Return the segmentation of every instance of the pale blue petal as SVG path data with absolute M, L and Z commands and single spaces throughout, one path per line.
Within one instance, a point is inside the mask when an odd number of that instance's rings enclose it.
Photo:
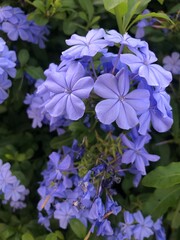
M 55 117 L 62 116 L 64 113 L 67 102 L 68 95 L 64 93 L 60 94 L 57 94 L 51 98 L 45 106 L 45 108 L 49 114 L 53 117 Z
M 134 150 L 128 150 L 124 152 L 122 156 L 122 163 L 123 163 L 127 164 L 132 163 L 134 162 L 136 158 L 136 153 L 135 155 Z
M 124 68 L 122 69 L 118 72 L 116 76 L 118 80 L 118 90 L 121 96 L 123 96 L 127 94 L 129 90 L 129 80 L 128 73 Z
M 85 110 L 85 106 L 82 100 L 74 95 L 72 94 L 70 94 L 67 100 L 66 109 L 66 113 L 65 117 L 68 119 L 73 120 L 77 120 L 83 116 Z
M 94 85 L 94 92 L 98 95 L 104 98 L 111 98 L 115 99 L 119 98 L 118 86 L 116 77 L 113 75 L 109 73 L 105 73 L 107 74 L 103 74 L 98 77 Z
M 85 73 L 84 67 L 83 67 L 81 63 L 77 62 L 79 63 L 74 63 L 70 64 L 70 65 L 66 73 L 66 80 L 68 88 L 72 90 L 72 89 L 74 85 L 80 78 L 84 77 Z
M 74 85 L 72 89 L 74 95 L 75 95 L 80 98 L 88 98 L 90 93 L 93 88 L 94 82 L 92 78 L 90 77 L 83 77 L 85 78 L 80 78 Z
M 97 117 L 101 123 L 108 124 L 110 124 L 116 120 L 119 114 L 119 105 L 120 105 L 118 100 L 114 99 L 106 99 L 108 100 L 104 100 L 97 104 L 95 109 L 97 116 Z
M 137 125 L 138 124 L 138 120 L 135 110 L 128 104 L 124 102 L 119 105 L 120 106 L 119 115 L 116 121 L 117 124 L 120 128 L 128 130 L 129 129 Z
M 143 112 L 148 109 L 150 105 L 150 101 L 149 100 L 150 94 L 148 90 L 138 89 L 134 90 L 133 91 L 126 95 L 125 100 L 125 101 L 130 105 L 137 111 Z

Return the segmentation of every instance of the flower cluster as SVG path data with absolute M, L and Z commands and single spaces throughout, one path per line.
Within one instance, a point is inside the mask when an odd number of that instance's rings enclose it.
M 94 142 L 92 146 L 85 145 L 83 140 L 79 147 L 76 140 L 73 144 L 72 148 L 64 147 L 58 152 L 53 152 L 49 157 L 47 167 L 42 173 L 43 179 L 38 190 L 41 199 L 38 205 L 39 215 L 39 222 L 50 230 L 50 219 L 54 218 L 59 220 L 59 226 L 65 229 L 72 218 L 77 218 L 86 226 L 91 223 L 90 233 L 96 231 L 97 236 L 114 236 L 115 231 L 109 219 L 112 214 L 118 216 L 122 209 L 113 198 L 117 191 L 113 184 L 120 184 L 126 173 L 134 174 L 134 186 L 138 186 L 142 176 L 146 175 L 146 168 L 152 162 L 159 161 L 159 156 L 148 153 L 144 147 L 150 140 L 151 125 L 157 132 L 164 132 L 170 129 L 173 122 L 169 96 L 166 91 L 172 79 L 171 73 L 155 63 L 157 59 L 154 53 L 150 51 L 147 42 L 136 39 L 127 34 L 121 35 L 116 30 L 93 29 L 84 37 L 74 34 L 66 43 L 71 47 L 62 53 L 60 65 L 53 64 L 45 71 L 46 81 L 38 80 L 35 93 L 26 97 L 25 103 L 29 105 L 27 112 L 29 117 L 33 119 L 33 127 L 41 127 L 45 122 L 56 129 L 60 126 L 62 134 L 63 123 L 71 124 L 75 121 L 82 119 L 85 126 L 89 126 L 87 118 L 93 120 L 107 135 L 102 139 L 96 131 Z M 129 238 L 133 235 L 135 239 L 143 239 L 161 230 L 160 224 L 156 228 L 150 217 L 144 219 L 140 212 L 127 216 L 131 222 L 129 228 L 129 232 L 125 233 L 125 225 L 119 224 L 119 239 Z M 110 47 L 118 46 L 118 53 L 109 52 Z
M 45 26 L 39 26 L 32 21 L 27 21 L 27 17 L 23 11 L 19 8 L 18 7 L 14 8 L 10 6 L 3 6 L 5 7 L 0 7 L 0 30 L 6 33 L 8 37 L 11 41 L 15 41 L 19 39 L 17 38 L 21 38 L 23 41 L 27 41 L 36 44 L 38 44 L 40 48 L 44 48 L 45 46 L 44 42 L 47 41 L 46 35 L 50 34 L 49 33 L 49 29 Z
M 165 240 L 165 233 L 162 226 L 162 220 L 158 219 L 156 223 L 153 222 L 150 216 L 143 218 L 141 211 L 132 214 L 127 211 L 124 211 L 124 222 L 119 220 L 118 228 L 114 228 L 108 218 L 112 215 L 119 215 L 122 209 L 113 199 L 113 195 L 117 193 L 112 187 L 114 182 L 119 183 L 120 177 L 124 175 L 123 170 L 119 168 L 120 161 L 113 164 L 111 164 L 112 159 L 108 158 L 106 163 L 102 162 L 101 164 L 97 165 L 90 170 L 82 177 L 79 176 L 76 166 L 78 162 L 82 158 L 85 153 L 84 147 L 78 147 L 77 141 L 74 141 L 72 148 L 66 147 L 64 146 L 61 152 L 52 152 L 49 157 L 47 168 L 42 172 L 43 180 L 38 190 L 41 199 L 38 204 L 39 216 L 39 223 L 45 226 L 50 231 L 50 219 L 54 218 L 58 220 L 61 228 L 66 229 L 70 220 L 73 218 L 79 219 L 87 228 L 89 221 L 91 224 L 90 233 L 96 231 L 97 236 L 112 236 L 107 239 L 130 239 L 133 237 L 138 240 L 142 240 L 145 238 L 155 234 L 157 240 Z
M 10 88 L 12 83 L 11 82 L 8 78 L 9 76 L 13 78 L 15 77 L 16 73 L 16 68 L 15 70 L 16 62 L 16 53 L 13 51 L 9 51 L 9 50 L 5 42 L 1 37 L 0 39 L 0 103 L 3 103 L 6 98 L 7 100 L 8 95 L 7 90 Z
M 130 240 L 132 239 L 139 240 L 143 240 L 144 238 L 148 238 L 153 235 L 155 235 L 156 239 L 157 240 L 166 240 L 166 236 L 164 228 L 162 226 L 162 220 L 161 218 L 159 219 L 155 222 L 152 221 L 151 216 L 148 216 L 144 218 L 141 212 L 139 211 L 136 212 L 132 214 L 128 211 L 124 211 L 124 222 L 119 222 L 118 227 L 115 231 L 115 235 L 113 237 L 109 237 L 106 239 L 111 240 L 119 240 L 126 239 Z
M 20 209 L 25 207 L 27 205 L 22 201 L 24 201 L 26 196 L 29 192 L 30 191 L 23 186 L 25 185 L 20 184 L 20 181 L 14 176 L 13 176 L 11 171 L 10 168 L 11 167 L 9 163 L 7 163 L 3 164 L 2 160 L 0 158 L 0 193 L 3 194 L 4 194 L 4 198 L 3 203 L 5 204 L 9 202 L 11 207 L 14 209 Z
M 52 118 L 63 117 L 69 120 L 77 120 L 83 117 L 85 110 L 85 106 L 89 103 L 92 107 L 96 102 L 95 111 L 98 119 L 101 123 L 109 125 L 115 121 L 119 128 L 127 130 L 137 126 L 140 134 L 145 135 L 150 129 L 150 124 L 159 132 L 167 131 L 173 123 L 170 102 L 170 98 L 165 89 L 170 83 L 172 79 L 171 73 L 155 63 L 157 59 L 154 53 L 150 51 L 147 42 L 132 38 L 126 32 L 123 36 L 114 30 L 111 30 L 106 33 L 103 29 L 89 31 L 86 37 L 82 37 L 75 34 L 66 43 L 72 47 L 62 53 L 60 65 L 51 64 L 49 68 L 45 72 L 47 79 L 37 88 L 36 96 L 43 94 L 49 96 L 40 104 L 42 108 L 41 112 L 47 112 Z M 120 44 L 120 48 L 117 55 L 107 51 L 107 46 L 112 46 L 115 44 Z M 99 61 L 99 65 L 95 70 L 93 58 L 98 53 L 102 53 Z M 125 47 L 129 49 L 130 53 L 125 53 Z M 105 99 L 97 103 L 97 100 Z
M 46 93 L 42 87 L 41 93 L 34 92 L 33 94 L 27 94 L 26 97 L 24 101 L 25 104 L 29 105 L 27 111 L 28 117 L 33 120 L 32 125 L 33 128 L 40 127 L 42 127 L 42 123 L 47 124 L 50 126 L 50 131 L 56 130 L 59 135 L 64 133 L 64 129 L 63 128 L 69 125 L 71 121 L 66 119 L 63 117 L 53 117 L 48 113 L 44 111 L 43 110 L 43 102 L 49 98 L 49 94 Z M 44 81 L 40 79 L 36 81 L 35 87 L 37 88 L 39 87 L 40 88 L 43 82 Z

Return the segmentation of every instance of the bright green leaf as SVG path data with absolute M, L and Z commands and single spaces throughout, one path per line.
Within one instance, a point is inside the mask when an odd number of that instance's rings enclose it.
M 22 235 L 22 240 L 34 240 L 34 237 L 30 234 L 32 233 L 26 233 Z
M 156 0 L 161 4 L 165 3 L 164 2 L 164 0 Z
M 160 166 L 158 167 L 154 170 L 149 173 L 144 178 L 142 182 L 143 185 L 148 187 L 163 188 L 168 188 L 180 183 L 180 162 L 174 162 L 166 166 Z
M 72 230 L 76 235 L 78 237 L 81 239 L 84 239 L 85 235 L 86 237 L 86 232 L 87 232 L 86 228 L 82 222 L 80 220 L 76 219 L 71 219 L 70 222 L 70 226 Z
M 46 240 L 57 240 L 57 238 L 55 234 L 54 233 L 50 233 L 50 235 L 49 233 L 45 239 Z
M 180 185 L 179 185 L 172 186 L 174 187 L 163 189 L 156 189 L 152 195 L 150 197 L 144 204 L 143 210 L 146 214 L 150 215 L 154 218 L 156 219 L 160 217 L 164 214 L 166 213 L 166 212 L 169 208 L 170 207 L 176 206 L 178 199 L 179 201 L 180 191 Z
M 120 4 L 124 2 L 126 2 L 126 0 L 110 0 L 112 1 L 108 0 L 103 0 L 105 9 L 108 11 L 111 11 L 112 10 Z
M 46 9 L 45 10 L 45 6 L 43 2 L 44 1 L 39 0 L 35 0 L 33 3 L 34 6 L 43 13 L 45 13 Z
M 127 31 L 127 27 L 130 23 L 133 17 L 138 14 L 143 12 L 146 8 L 148 4 L 151 0 L 135 0 L 137 1 L 132 0 L 128 0 L 128 10 L 126 14 L 123 19 L 123 24 L 122 22 L 124 30 L 125 31 Z

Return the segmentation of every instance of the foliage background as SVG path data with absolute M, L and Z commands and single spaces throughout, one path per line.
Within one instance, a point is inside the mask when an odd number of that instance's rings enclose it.
M 14 49 L 18 56 L 17 74 L 9 93 L 10 97 L 0 106 L 0 157 L 5 162 L 10 162 L 12 166 L 12 171 L 30 191 L 27 201 L 27 208 L 14 212 L 6 205 L 1 204 L 0 211 L 0 239 L 5 240 L 34 240 L 79 239 L 74 229 L 73 224 L 65 231 L 60 230 L 56 221 L 52 222 L 53 228 L 53 233 L 47 232 L 44 228 L 37 224 L 37 211 L 36 207 L 39 200 L 39 197 L 37 193 L 38 183 L 42 179 L 41 172 L 45 168 L 48 156 L 52 150 L 58 150 L 62 145 L 72 144 L 63 136 L 58 138 L 55 132 L 49 132 L 49 128 L 46 125 L 39 129 L 32 129 L 31 122 L 28 118 L 26 112 L 27 106 L 23 104 L 24 99 L 27 92 L 31 93 L 34 89 L 33 85 L 28 83 L 30 77 L 34 79 L 45 78 L 43 72 L 48 67 L 51 62 L 58 64 L 60 53 L 68 47 L 65 44 L 65 39 L 69 38 L 75 32 L 81 35 L 85 35 L 89 29 L 101 27 L 107 29 L 118 29 L 115 16 L 106 10 L 102 0 L 24 0 L 14 1 L 1 1 L 0 6 L 7 5 L 22 8 L 25 12 L 30 14 L 29 19 L 33 20 L 39 25 L 49 24 L 50 33 L 45 49 L 40 49 L 35 45 L 26 43 L 20 40 L 14 43 L 8 40 L 7 36 L 0 32 L 0 34 L 6 41 L 10 49 Z M 180 154 L 180 109 L 180 76 L 176 75 L 171 85 L 168 90 L 172 98 L 171 103 L 173 107 L 174 125 L 170 131 L 162 134 L 152 131 L 153 139 L 148 147 L 151 153 L 160 155 L 161 160 L 153 164 L 148 168 L 148 172 L 150 172 L 137 189 L 133 189 L 131 177 L 124 179 L 120 191 L 120 201 L 125 202 L 132 211 L 138 207 L 145 214 L 151 214 L 155 219 L 163 214 L 168 239 L 172 240 L 180 239 L 180 166 L 179 162 Z M 148 9 L 153 12 L 162 11 L 170 16 L 175 25 L 167 24 L 164 20 L 158 25 L 164 27 L 147 27 L 146 30 L 145 40 L 149 43 L 151 50 L 155 52 L 161 65 L 163 57 L 170 54 L 175 51 L 180 52 L 180 32 L 179 13 L 180 5 L 178 0 L 153 0 L 148 3 Z M 76 127 L 70 131 L 71 137 L 79 136 L 83 133 Z M 130 28 L 129 34 L 134 35 L 137 27 L 135 25 Z M 176 177 L 172 179 L 175 169 L 177 170 Z M 97 239 L 94 235 L 90 239 Z M 168 184 L 171 179 L 172 185 Z M 80 226 L 77 226 L 81 232 Z

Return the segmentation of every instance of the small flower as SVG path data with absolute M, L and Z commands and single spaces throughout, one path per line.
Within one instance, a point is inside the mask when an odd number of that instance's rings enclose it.
M 82 100 L 88 98 L 94 84 L 94 82 L 92 78 L 88 76 L 84 78 L 85 72 L 83 66 L 79 63 L 75 63 L 70 65 L 66 73 L 64 72 L 52 72 L 47 79 L 44 84 L 46 88 L 50 93 L 50 99 L 45 104 L 45 108 L 49 114 L 53 117 L 63 116 L 67 119 L 73 120 L 77 120 L 83 116 L 85 110 L 85 106 Z
M 153 224 L 153 220 L 152 222 L 151 216 L 147 216 L 145 219 L 140 211 L 136 211 L 138 212 L 134 213 L 134 217 L 137 223 L 135 226 L 134 231 L 133 229 L 134 236 L 136 240 L 144 240 L 142 239 L 147 238 L 154 234 L 152 230 Z
M 164 66 L 163 66 L 166 70 L 170 71 L 174 74 L 180 74 L 180 54 L 178 52 L 174 52 L 170 55 L 172 56 L 168 56 L 164 57 L 163 62 Z
M 169 85 L 172 80 L 172 74 L 168 71 L 164 69 L 159 65 L 157 64 L 152 64 L 157 61 L 157 59 L 154 53 L 149 50 L 148 44 L 145 41 L 143 46 L 140 49 L 140 51 L 136 49 L 132 49 L 136 55 L 128 53 L 126 54 L 122 54 L 120 58 L 121 61 L 129 66 L 131 70 L 134 74 L 138 74 L 138 75 L 146 80 L 148 85 L 153 86 L 158 86 L 164 88 L 165 88 Z
M 129 129 L 133 127 L 138 124 L 137 111 L 143 111 L 149 108 L 149 94 L 147 90 L 139 89 L 133 90 L 132 92 L 128 93 L 130 86 L 127 72 L 124 69 L 120 70 L 115 77 L 113 74 L 108 73 L 100 75 L 97 79 L 94 86 L 94 90 L 96 94 L 106 99 L 97 104 L 95 110 L 98 118 L 100 122 L 106 124 L 110 124 L 115 121 L 120 128 L 125 129 Z
M 56 204 L 56 210 L 54 212 L 54 218 L 58 219 L 59 220 L 59 224 L 61 228 L 66 229 L 70 219 L 76 216 L 76 211 L 75 207 L 72 207 L 68 202 L 64 202 L 62 203 Z
M 103 52 L 105 47 L 108 46 L 109 42 L 103 38 L 105 34 L 105 33 L 104 29 L 93 29 L 89 31 L 85 37 L 77 35 L 78 34 L 73 34 L 69 40 L 66 40 L 66 44 L 72 47 L 63 52 L 62 53 L 63 56 L 67 58 L 72 58 L 74 59 L 81 58 L 84 56 L 90 56 L 92 57 L 96 55 L 96 53 L 101 52 Z
M 158 161 L 160 157 L 156 155 L 150 154 L 148 153 L 144 147 L 146 140 L 148 136 L 140 136 L 136 138 L 133 142 L 128 139 L 124 134 L 121 134 L 121 138 L 123 142 L 128 148 L 129 149 L 126 149 L 122 156 L 122 163 L 128 164 L 130 163 L 134 163 L 137 170 L 139 170 L 142 175 L 145 175 L 146 173 L 145 166 L 147 166 L 149 165 L 149 161 L 154 161 L 152 162 Z

